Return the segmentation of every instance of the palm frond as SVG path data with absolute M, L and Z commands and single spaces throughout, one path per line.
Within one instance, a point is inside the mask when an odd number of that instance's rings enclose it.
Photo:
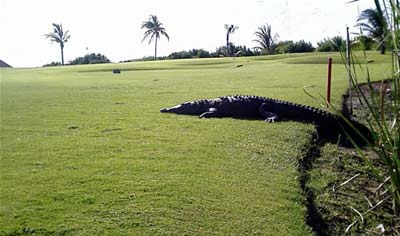
M 44 37 L 48 39 L 52 42 L 54 42 L 59 43 L 63 48 L 64 43 L 68 42 L 68 41 L 70 37 L 69 30 L 68 30 L 64 32 L 63 29 L 62 24 L 60 24 L 52 23 L 53 28 L 53 32 L 51 33 L 45 34 Z
M 170 38 L 169 36 L 165 31 L 161 31 L 161 34 L 165 36 L 169 42 Z
M 387 20 L 380 13 L 378 9 L 367 9 L 363 11 L 362 12 L 359 17 L 358 17 L 356 26 L 360 27 L 364 30 L 369 33 L 370 36 L 376 39 L 380 40 L 384 38 L 385 38 L 386 33 L 387 29 Z
M 238 26 L 225 24 L 224 27 L 227 31 L 227 35 L 234 33 L 238 28 L 239 30 L 239 27 Z
M 263 49 L 261 50 L 265 49 L 269 52 L 267 53 L 273 53 L 275 49 L 278 36 L 277 34 L 273 35 L 272 34 L 271 25 L 267 24 L 259 27 L 258 26 L 258 31 L 255 32 L 256 39 L 254 40 L 252 40 L 260 45 L 256 48 Z
M 153 31 L 151 30 L 147 30 L 144 34 L 144 36 L 142 40 L 143 43 L 149 36 L 153 34 Z
M 159 38 L 155 35 L 157 34 L 151 34 L 151 36 L 149 40 L 148 44 L 151 44 L 152 41 L 154 37 L 155 37 Z
M 142 42 L 149 38 L 149 45 L 155 37 L 160 39 L 160 35 L 164 35 L 169 41 L 169 36 L 166 32 L 165 27 L 164 29 L 163 25 L 158 19 L 156 15 L 150 15 L 148 20 L 143 22 L 142 21 L 141 29 L 147 29 L 144 33 L 144 38 L 143 36 Z
M 48 33 L 50 34 L 46 34 L 44 35 L 47 40 L 48 38 L 51 42 L 55 42 L 58 43 L 62 42 L 62 39 L 59 37 L 60 36 L 54 33 Z
M 68 42 L 68 40 L 69 40 L 71 35 L 69 34 L 69 30 L 65 31 L 65 32 L 63 36 L 63 40 L 64 42 Z
M 147 29 L 151 29 L 155 27 L 154 23 L 150 21 L 144 21 L 141 26 L 141 29 L 145 28 Z

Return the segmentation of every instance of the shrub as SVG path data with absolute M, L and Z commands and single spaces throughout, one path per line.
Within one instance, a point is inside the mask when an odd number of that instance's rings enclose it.
M 202 58 L 209 58 L 210 56 L 210 52 L 206 51 L 207 50 L 200 49 L 199 51 L 198 49 L 197 56 L 197 57 Z
M 321 52 L 338 51 L 342 51 L 346 50 L 346 43 L 344 39 L 340 36 L 336 36 L 332 38 L 327 38 L 317 43 L 317 51 Z
M 315 49 L 310 42 L 306 42 L 303 40 L 301 40 L 297 42 L 289 41 L 283 41 L 278 43 L 277 46 L 276 52 L 279 53 L 294 53 L 309 52 L 313 52 Z
M 185 51 L 175 52 L 171 53 L 168 57 L 170 59 L 177 59 L 194 58 L 206 58 L 211 57 L 210 52 L 207 51 L 203 49 L 191 49 L 193 50 Z
M 106 63 L 110 63 L 110 61 L 106 56 L 99 53 L 98 54 L 92 53 L 87 55 L 86 55 L 83 57 L 79 57 L 73 60 L 69 61 L 69 65 L 89 64 L 95 64 Z
M 55 66 L 59 66 L 63 65 L 59 62 L 51 62 L 51 63 L 43 65 L 43 67 L 49 67 Z
M 277 43 L 276 49 L 276 53 L 281 54 L 287 53 L 289 52 L 289 48 L 293 46 L 292 45 L 295 43 L 292 41 L 281 41 Z
M 234 50 L 236 54 L 234 55 L 241 56 L 254 56 L 256 55 L 255 52 L 245 46 L 239 46 L 234 48 L 236 49 Z
M 169 55 L 168 58 L 173 59 L 180 59 L 191 58 L 194 56 L 190 55 L 192 54 L 186 51 L 181 51 L 179 52 L 174 52 Z
M 378 48 L 378 44 L 370 37 L 368 36 L 362 35 L 355 38 L 354 41 L 351 46 L 352 50 L 370 50 L 373 48 Z
M 299 40 L 301 41 L 296 42 L 292 45 L 289 45 L 288 52 L 291 53 L 311 52 L 313 52 L 315 49 L 310 42 L 306 42 L 303 40 Z
M 230 47 L 229 51 L 231 52 L 233 56 L 239 57 L 246 56 L 254 56 L 262 54 L 256 48 L 254 51 L 244 45 L 242 46 L 235 46 L 234 44 L 230 43 L 229 42 L 229 47 Z M 217 57 L 225 55 L 226 50 L 226 46 L 222 46 L 218 48 L 217 48 L 215 52 L 211 54 L 211 56 L 216 57 Z

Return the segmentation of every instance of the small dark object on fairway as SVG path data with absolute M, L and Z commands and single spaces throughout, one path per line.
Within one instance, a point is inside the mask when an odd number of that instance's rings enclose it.
M 112 73 L 113 71 L 113 74 L 120 74 L 121 72 L 121 70 L 119 69 L 113 69 Z
M 102 133 L 107 132 L 120 131 L 123 129 L 119 128 L 107 128 L 109 129 L 105 129 L 101 131 Z
M 375 61 L 373 60 L 368 60 L 367 63 L 373 63 Z
M 69 126 L 68 129 L 78 129 L 80 127 L 76 126 Z
M 244 64 L 240 64 L 235 67 L 239 68 L 237 67 L 242 67 L 243 65 Z

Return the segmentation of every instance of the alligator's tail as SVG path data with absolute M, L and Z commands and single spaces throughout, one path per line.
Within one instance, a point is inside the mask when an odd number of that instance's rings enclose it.
M 360 146 L 364 146 L 368 144 L 374 142 L 373 134 L 370 129 L 363 124 L 354 119 L 350 117 L 338 117 L 335 124 L 329 124 L 319 125 L 317 128 L 319 134 L 321 138 L 331 142 L 335 142 L 339 141 L 341 144 L 345 144 L 347 146 L 351 146 L 353 142 Z
M 374 141 L 374 136 L 372 132 L 368 127 L 363 124 L 352 118 L 347 118 L 346 117 L 347 121 L 341 121 L 342 130 L 346 131 L 345 134 L 346 135 L 348 139 L 352 139 L 356 144 L 364 146 L 365 145 L 369 143 L 373 143 Z

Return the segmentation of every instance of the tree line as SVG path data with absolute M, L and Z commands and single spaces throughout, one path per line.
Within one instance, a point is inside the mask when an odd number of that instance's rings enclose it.
M 140 60 L 174 59 L 219 57 L 224 56 L 228 57 L 237 56 L 251 56 L 307 52 L 319 51 L 323 52 L 328 51 L 337 51 L 344 50 L 346 43 L 344 39 L 340 36 L 324 39 L 317 43 L 317 47 L 315 49 L 312 44 L 303 40 L 297 41 L 279 41 L 279 34 L 273 34 L 271 25 L 267 24 L 260 26 L 254 34 L 256 38 L 252 41 L 258 45 L 253 48 L 249 48 L 245 46 L 235 46 L 230 40 L 232 34 L 236 32 L 239 28 L 238 26 L 226 24 L 224 26 L 226 33 L 226 45 L 217 48 L 214 52 L 210 52 L 203 49 L 194 49 L 187 51 L 174 52 L 166 57 L 157 57 L 157 52 L 158 42 L 163 35 L 169 42 L 170 38 L 165 28 L 156 15 L 150 15 L 149 19 L 142 22 L 141 29 L 145 30 L 142 42 L 147 40 L 150 45 L 154 40 L 154 57 L 145 57 Z M 360 35 L 353 40 L 352 47 L 367 50 L 371 49 L 374 45 L 379 47 L 382 54 L 384 54 L 387 48 L 386 43 L 391 36 L 386 34 L 387 20 L 379 15 L 377 9 L 367 9 L 362 12 L 358 18 L 356 26 L 360 27 Z M 53 23 L 53 32 L 43 35 L 52 42 L 59 44 L 61 52 L 61 63 L 53 62 L 46 66 L 59 65 L 64 65 L 64 48 L 71 36 L 68 30 L 64 31 L 62 24 Z M 81 64 L 85 64 L 106 63 L 111 61 L 106 56 L 92 53 L 83 57 L 79 57 L 69 62 L 70 65 Z M 365 36 L 363 32 L 367 33 Z

